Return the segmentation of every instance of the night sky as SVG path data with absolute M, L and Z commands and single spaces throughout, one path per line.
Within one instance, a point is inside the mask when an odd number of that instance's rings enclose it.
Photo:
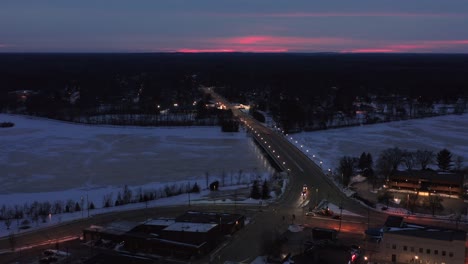
M 0 52 L 221 52 L 345 52 L 468 53 L 468 0 L 306 0 L 302 1 L 284 0 L 145 0 L 136 1 L 122 0 L 0 0 Z

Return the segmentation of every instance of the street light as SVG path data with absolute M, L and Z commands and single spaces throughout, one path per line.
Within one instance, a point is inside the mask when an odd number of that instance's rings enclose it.
M 317 187 L 316 190 L 316 204 L 317 206 L 319 201 L 318 200 L 318 193 L 319 189 Z

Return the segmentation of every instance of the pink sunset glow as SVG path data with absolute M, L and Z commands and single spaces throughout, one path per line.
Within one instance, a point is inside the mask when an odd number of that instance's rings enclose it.
M 405 42 L 397 42 L 388 40 L 389 44 L 376 44 L 369 40 L 362 39 L 342 38 L 320 37 L 301 37 L 262 35 L 252 35 L 248 36 L 243 36 L 219 38 L 208 38 L 201 40 L 187 40 L 188 43 L 193 42 L 193 46 L 176 49 L 174 51 L 187 53 L 206 52 L 297 52 L 305 52 L 310 51 L 314 52 L 329 51 L 359 53 L 389 53 L 412 52 L 432 52 L 430 50 L 460 48 L 468 48 L 468 40 L 428 40 Z M 342 49 L 346 46 L 352 47 L 348 49 Z M 379 41 L 384 43 L 386 41 Z
M 418 42 L 414 41 L 410 43 L 398 43 L 387 45 L 381 47 L 363 48 L 358 48 L 350 50 L 346 50 L 342 52 L 365 53 L 370 53 L 385 52 L 387 53 L 392 52 L 396 53 L 405 52 L 430 52 L 431 50 L 435 50 L 445 48 L 463 47 L 468 48 L 468 40 L 426 40 L 424 41 L 420 41 Z
M 442 53 L 468 53 L 468 31 L 464 30 L 468 20 L 468 6 L 462 1 L 448 5 L 441 4 L 439 0 L 425 0 L 423 4 L 412 1 L 399 0 L 385 1 L 366 0 L 360 1 L 299 1 L 292 4 L 286 1 L 259 0 L 238 2 L 209 0 L 185 1 L 183 5 L 175 1 L 145 1 L 145 4 L 135 5 L 122 0 L 110 5 L 104 1 L 90 5 L 82 1 L 61 4 L 64 8 L 59 8 L 51 2 L 23 5 L 18 1 L 8 1 L 0 9 L 0 33 L 0 52 L 211 52 L 419 52 Z M 75 11 L 82 10 L 85 16 Z
M 322 51 L 321 46 L 336 47 L 343 44 L 347 44 L 355 42 L 354 40 L 339 38 L 329 38 L 325 37 L 319 38 L 295 37 L 272 36 L 262 35 L 253 35 L 251 36 L 244 36 L 234 37 L 218 38 L 204 39 L 194 44 L 198 47 L 182 48 L 176 50 L 179 52 L 286 52 L 290 51 L 297 52 L 301 52 L 311 50 Z
M 443 17 L 447 18 L 452 17 L 468 17 L 468 14 L 464 13 L 436 13 L 396 12 L 286 12 L 284 13 L 213 13 L 203 14 L 205 15 L 223 17 L 247 17 L 280 18 L 290 18 L 327 17 L 395 17 L 432 18 Z

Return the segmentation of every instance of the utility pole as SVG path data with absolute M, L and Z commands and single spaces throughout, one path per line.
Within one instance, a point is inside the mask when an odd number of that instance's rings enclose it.
M 89 213 L 90 209 L 89 206 L 90 208 L 88 193 L 87 194 L 87 207 L 88 217 L 89 219 Z
M 342 202 L 340 202 L 340 208 L 339 206 L 340 212 L 340 216 L 339 221 L 340 219 L 339 228 L 339 232 L 341 231 L 342 221 L 342 212 L 343 208 L 342 206 Z

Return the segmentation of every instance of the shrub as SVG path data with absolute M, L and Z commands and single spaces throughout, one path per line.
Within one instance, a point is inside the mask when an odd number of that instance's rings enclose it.
M 10 122 L 1 122 L 0 124 L 0 128 L 4 128 L 13 127 L 14 125 L 14 123 Z

